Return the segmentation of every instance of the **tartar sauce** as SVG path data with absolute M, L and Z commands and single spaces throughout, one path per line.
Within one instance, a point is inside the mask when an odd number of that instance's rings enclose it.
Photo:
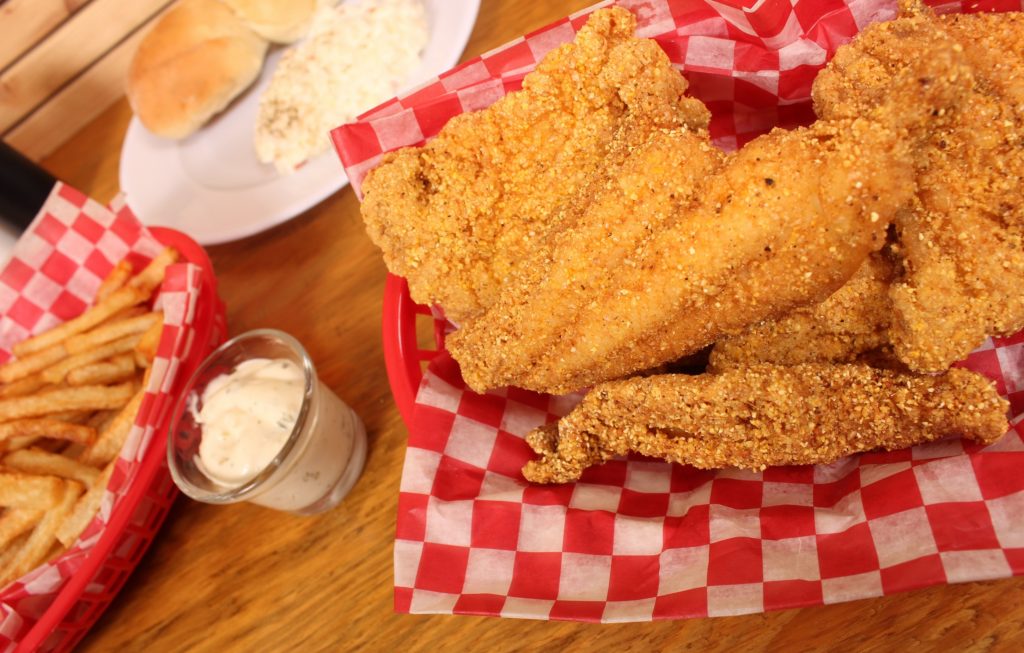
M 202 408 L 196 411 L 194 396 L 192 407 L 196 422 L 202 426 L 202 437 L 199 448 L 198 466 L 212 481 L 230 487 L 240 485 L 253 478 L 269 464 L 280 451 L 291 433 L 300 412 L 304 391 L 304 374 L 302 369 L 290 360 L 257 358 L 242 362 L 230 373 L 217 376 L 207 386 L 201 397 Z

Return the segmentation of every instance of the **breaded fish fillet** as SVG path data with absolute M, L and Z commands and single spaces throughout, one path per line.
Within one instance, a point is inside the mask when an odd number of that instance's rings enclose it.
M 465 381 L 476 390 L 512 385 L 539 391 L 562 393 L 644 370 L 702 349 L 725 334 L 737 332 L 760 320 L 775 318 L 798 306 L 820 302 L 845 283 L 871 252 L 883 246 L 888 218 L 910 197 L 911 170 L 902 139 L 884 125 L 867 120 L 824 122 L 792 131 L 776 130 L 753 141 L 729 158 L 720 172 L 702 183 L 699 203 L 693 206 L 672 184 L 684 169 L 649 168 L 646 193 L 612 186 L 607 203 L 635 221 L 661 224 L 642 239 L 618 243 L 613 228 L 602 234 L 599 228 L 608 219 L 600 204 L 561 235 L 547 274 L 539 283 L 512 284 L 488 312 L 449 337 L 446 345 L 460 364 Z M 604 252 L 625 249 L 621 264 L 609 266 Z M 679 215 L 651 220 L 673 206 Z
M 914 174 L 912 156 L 918 141 L 911 132 L 960 102 L 971 86 L 969 78 L 958 76 L 963 50 L 946 38 L 888 78 L 898 101 L 882 95 L 856 115 L 818 121 L 810 127 L 789 131 L 776 130 L 753 141 L 727 158 L 719 173 L 701 186 L 701 203 L 689 210 L 681 203 L 679 215 L 638 243 L 620 267 L 599 266 L 603 249 L 620 247 L 613 237 L 597 238 L 582 225 L 601 224 L 602 213 L 584 214 L 561 234 L 557 253 L 547 261 L 550 271 L 528 275 L 528 283 L 511 283 L 495 305 L 449 338 L 446 346 L 460 364 L 465 381 L 476 390 L 512 385 L 539 391 L 561 393 L 632 374 L 688 355 L 727 335 L 733 335 L 762 320 L 776 319 L 795 308 L 819 303 L 845 283 L 871 252 L 881 247 L 887 223 L 912 199 Z M 664 203 L 651 195 L 623 196 L 620 203 L 633 220 L 645 221 L 650 209 Z M 570 319 L 545 319 L 556 310 Z M 671 187 L 656 178 L 650 187 Z
M 362 213 L 372 240 L 382 249 L 389 271 L 407 278 L 413 300 L 442 305 L 447 316 L 461 323 L 491 306 L 522 260 L 545 248 L 551 233 L 558 231 L 572 214 L 561 210 L 571 199 L 595 184 L 595 176 L 620 162 L 623 155 L 654 130 L 684 128 L 705 133 L 710 114 L 700 101 L 683 97 L 687 83 L 653 40 L 634 38 L 636 19 L 622 7 L 595 11 L 573 42 L 555 49 L 524 79 L 522 91 L 511 93 L 487 109 L 454 117 L 425 147 L 403 149 L 387 155 L 365 180 Z
M 710 371 L 720 371 L 730 367 L 755 363 L 769 363 L 785 365 L 813 362 L 851 363 L 858 360 L 860 356 L 889 344 L 888 329 L 892 311 L 888 292 L 894 275 L 893 265 L 886 253 L 886 249 L 871 255 L 848 282 L 820 304 L 797 309 L 777 320 L 765 321 L 752 326 L 739 335 L 727 337 L 716 343 L 710 355 Z
M 631 452 L 707 469 L 730 467 L 758 469 L 776 465 L 828 463 L 853 453 L 877 449 L 893 450 L 948 437 L 962 437 L 986 443 L 999 439 L 1007 430 L 1006 404 L 987 378 L 965 369 L 953 369 L 942 375 L 925 377 L 856 365 L 803 364 L 794 366 L 753 365 L 700 376 L 666 375 L 612 382 L 595 387 L 575 410 L 555 424 L 531 432 L 526 440 L 542 458 L 527 464 L 522 471 L 528 481 L 557 484 L 577 480 L 585 468 Z
M 549 346 L 571 325 L 597 292 L 611 293 L 618 289 L 619 278 L 614 272 L 642 274 L 641 262 L 655 255 L 650 250 L 655 235 L 669 229 L 681 216 L 700 207 L 708 185 L 721 170 L 725 156 L 704 137 L 682 129 L 651 133 L 649 140 L 632 151 L 620 169 L 606 172 L 605 181 L 588 194 L 581 195 L 570 209 L 578 213 L 572 226 L 554 236 L 548 253 L 537 254 L 524 262 L 520 276 L 509 286 L 486 317 L 468 322 L 461 331 L 448 337 L 448 350 L 461 353 L 463 338 L 470 342 L 480 334 L 488 334 L 491 319 L 506 320 L 505 309 L 522 318 L 522 331 L 510 347 L 483 345 L 481 365 L 490 365 L 493 357 L 500 357 L 502 366 L 528 366 L 545 355 Z M 462 357 L 464 376 L 471 369 Z
M 925 11 L 892 22 L 871 26 L 840 52 L 815 82 L 814 97 L 817 113 L 827 119 L 857 115 L 885 98 L 895 112 L 912 112 L 915 100 L 892 86 L 894 77 L 951 40 L 962 54 L 962 66 L 950 70 L 948 77 L 967 84 L 968 92 L 946 112 L 932 116 L 916 134 L 923 142 L 915 157 L 917 193 L 913 205 L 896 217 L 905 274 L 889 291 L 894 309 L 891 336 L 897 356 L 912 369 L 924 372 L 940 371 L 965 356 L 989 335 L 1009 335 L 1024 327 L 1024 204 L 1020 190 L 1024 187 L 1024 13 L 935 16 Z

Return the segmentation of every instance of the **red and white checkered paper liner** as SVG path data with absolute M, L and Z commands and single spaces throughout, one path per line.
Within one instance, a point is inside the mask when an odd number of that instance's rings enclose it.
M 964 365 L 988 375 L 1012 404 L 1012 430 L 988 448 L 950 440 L 898 452 L 850 456 L 831 465 L 711 472 L 633 457 L 588 470 L 579 483 L 552 487 L 526 484 L 519 469 L 533 454 L 522 439 L 529 430 L 568 411 L 577 398 L 543 396 L 515 389 L 479 395 L 465 389 L 455 362 L 444 351 L 430 364 L 418 392 L 401 484 L 395 550 L 395 606 L 400 612 L 469 614 L 611 622 L 730 615 L 867 598 L 935 584 L 1000 578 L 1024 573 L 1024 334 L 985 343 Z M 735 0 L 703 1 L 634 0 L 617 2 L 638 15 L 640 36 L 654 37 L 690 81 L 691 92 L 712 109 L 712 135 L 722 148 L 737 147 L 774 125 L 802 124 L 814 118 L 808 98 L 813 78 L 835 50 L 868 23 L 894 17 L 896 3 L 877 0 L 762 0 L 751 11 Z M 520 85 L 522 78 L 548 50 L 572 39 L 590 10 L 563 20 L 466 63 L 416 91 L 387 103 L 332 134 L 355 188 L 386 151 L 423 142 L 460 112 L 482 108 Z M 943 4 L 941 10 L 1020 10 L 1020 1 Z
M 33 224 L 16 244 L 11 259 L 0 273 L 0 362 L 9 358 L 12 344 L 76 316 L 91 304 L 101 281 L 117 262 L 127 257 L 138 269 L 164 248 L 120 200 L 111 208 L 104 207 L 71 187 L 58 182 Z M 164 330 L 140 412 L 117 461 L 99 512 L 74 546 L 60 558 L 37 569 L 0 591 L 0 646 L 11 651 L 80 566 L 98 540 L 115 507 L 125 497 L 160 424 L 173 403 L 169 394 L 180 364 L 195 346 L 192 327 L 199 295 L 201 268 L 187 262 L 169 266 L 155 305 L 164 311 Z

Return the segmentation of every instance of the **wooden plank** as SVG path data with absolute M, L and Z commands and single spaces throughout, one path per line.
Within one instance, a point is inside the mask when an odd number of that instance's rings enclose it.
M 121 0 L 93 0 L 87 6 L 77 13 L 56 31 L 0 75 L 0 132 L 5 132 L 77 75 L 86 69 L 168 4 L 171 0 L 134 0 L 128 3 Z
M 153 24 L 164 12 L 160 12 L 117 45 L 100 60 L 62 89 L 4 136 L 4 140 L 36 162 L 53 151 L 124 95 L 124 85 L 130 63 L 139 43 Z
M 90 0 L 6 0 L 0 7 L 0 31 L 5 36 L 0 41 L 0 71 L 6 68 L 82 7 Z

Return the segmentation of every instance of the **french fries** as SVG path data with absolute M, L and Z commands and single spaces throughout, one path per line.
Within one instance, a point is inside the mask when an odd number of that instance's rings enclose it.
M 0 366 L 0 588 L 71 547 L 98 512 L 119 453 L 143 405 L 145 384 L 162 333 L 163 315 L 146 307 L 163 280 L 167 267 L 179 258 L 176 251 L 168 247 L 136 275 L 127 261 L 120 262 L 100 284 L 94 305 L 72 320 L 13 346 L 15 358 Z
M 82 333 L 101 323 L 121 310 L 146 301 L 151 294 L 142 287 L 129 286 L 117 290 L 106 299 L 87 310 L 81 315 L 53 329 L 21 342 L 12 348 L 17 357 L 24 357 L 60 344 L 69 337 Z
M 59 477 L 32 475 L 7 472 L 0 474 L 0 507 L 13 508 L 48 509 L 53 507 L 59 502 L 63 489 L 63 482 Z
M 79 460 L 85 464 L 98 466 L 105 465 L 116 457 L 129 433 L 143 399 L 144 391 L 140 390 L 117 416 L 107 424 L 95 442 L 79 456 Z
M 0 367 L 0 382 L 9 383 L 25 378 L 58 362 L 67 357 L 67 351 L 63 343 L 58 343 L 47 348 L 36 351 L 29 355 L 19 358 Z
M 70 337 L 64 345 L 70 354 L 79 354 L 93 350 L 100 345 L 121 339 L 127 336 L 144 333 L 155 323 L 162 323 L 162 313 L 148 312 L 140 315 L 106 323 L 89 332 Z
M 82 351 L 65 359 L 41 372 L 43 378 L 47 383 L 56 384 L 62 382 L 68 373 L 73 370 L 102 361 L 127 352 L 133 351 L 139 340 L 139 335 L 131 334 L 119 339 L 102 344 L 91 350 Z
M 132 267 L 127 260 L 122 260 L 114 267 L 103 281 L 97 291 L 96 301 L 102 301 L 125 285 L 131 277 L 132 273 Z
M 106 360 L 83 366 L 69 371 L 65 380 L 70 386 L 115 383 L 132 377 L 136 368 L 133 356 L 127 353 L 120 355 L 116 355 Z
M 83 488 L 79 483 L 72 481 L 61 481 L 62 485 L 58 501 L 42 518 L 11 562 L 9 567 L 3 571 L 0 577 L 0 585 L 4 585 L 21 576 L 45 561 L 51 548 L 56 540 L 56 533 L 62 523 L 71 512 L 78 497 L 82 494 Z
M 21 418 L 43 416 L 61 411 L 72 410 L 94 410 L 116 408 L 123 406 L 132 396 L 134 389 L 131 381 L 114 386 L 84 386 L 73 388 L 61 388 L 40 393 L 36 395 L 0 400 L 0 422 Z
M 3 442 L 3 451 L 12 451 L 22 449 L 30 446 L 41 440 L 41 436 L 20 436 L 18 437 L 13 437 Z
M 21 396 L 33 393 L 47 385 L 46 381 L 42 377 L 42 373 L 36 373 L 7 384 L 0 387 L 0 398 Z
M 104 469 L 97 480 L 93 482 L 90 488 L 79 500 L 72 513 L 57 531 L 56 538 L 66 547 L 70 547 L 81 534 L 95 515 L 99 509 L 101 501 L 114 467 L 114 463 L 110 462 Z
M 3 465 L 8 468 L 22 472 L 41 475 L 52 475 L 67 479 L 76 480 L 90 487 L 98 478 L 100 473 L 97 469 L 81 463 L 59 454 L 53 453 L 36 448 L 28 448 L 15 451 L 4 456 Z
M 0 424 L 0 441 L 6 441 L 30 436 L 41 437 L 47 437 L 60 440 L 90 444 L 96 439 L 96 429 L 90 426 L 61 420 L 53 417 L 16 420 Z
M 137 275 L 128 281 L 127 286 L 142 289 L 148 294 L 161 284 L 164 278 L 167 267 L 178 260 L 178 252 L 170 246 L 163 250 Z
M 86 425 L 94 429 L 98 432 L 104 429 L 109 422 L 117 415 L 119 411 L 111 410 L 104 410 L 93 413 L 86 422 Z
M 159 345 L 163 324 L 161 315 L 160 321 L 152 324 L 142 335 L 135 347 L 135 352 L 137 360 L 145 361 L 146 368 L 155 357 Z
M 6 511 L 0 518 L 0 548 L 5 547 L 24 533 L 31 531 L 44 515 L 44 510 L 17 508 L 13 508 Z

